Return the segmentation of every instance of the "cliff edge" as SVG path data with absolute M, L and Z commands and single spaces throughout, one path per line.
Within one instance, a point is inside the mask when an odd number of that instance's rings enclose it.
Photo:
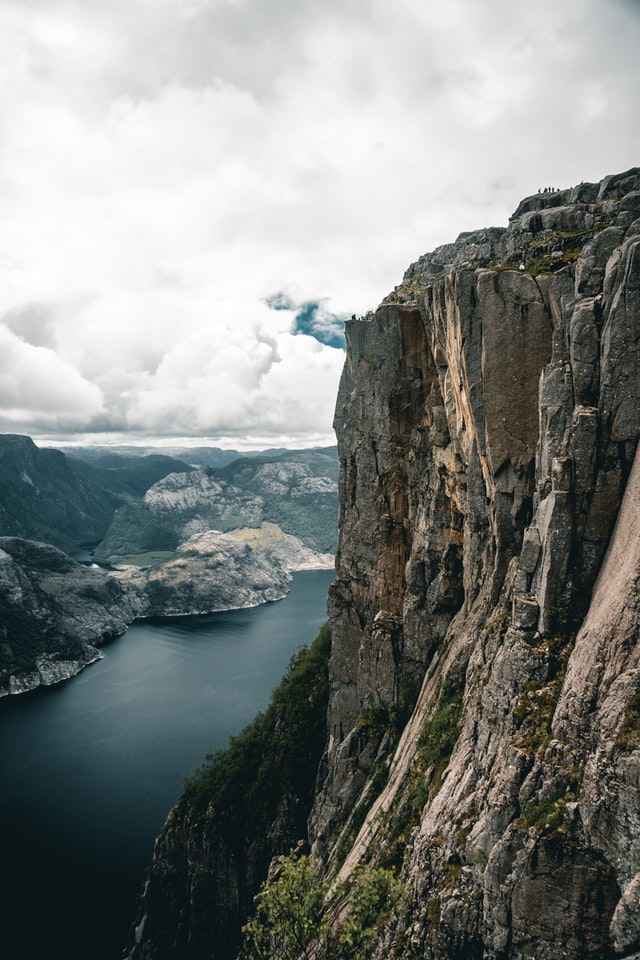
M 341 469 L 338 575 L 329 595 L 333 640 L 330 668 L 329 740 L 310 826 L 316 854 L 346 876 L 357 861 L 397 866 L 409 887 L 408 911 L 371 956 L 409 958 L 545 958 L 628 957 L 640 951 L 640 669 L 639 532 L 640 462 L 640 169 L 592 184 L 524 200 L 506 227 L 468 234 L 417 261 L 373 316 L 347 324 L 348 353 L 335 413 Z

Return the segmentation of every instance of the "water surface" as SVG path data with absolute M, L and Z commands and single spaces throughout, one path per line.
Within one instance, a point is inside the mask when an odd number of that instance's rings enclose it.
M 151 857 L 154 839 L 181 790 L 183 778 L 210 752 L 222 746 L 265 707 L 291 656 L 302 644 L 311 642 L 326 618 L 326 594 L 334 571 L 309 571 L 296 574 L 287 599 L 251 609 L 197 617 L 138 622 L 104 650 L 105 658 L 58 687 L 0 701 L 0 864 L 10 892 L 0 902 L 0 943 L 14 945 L 6 955 L 28 960 L 47 956 L 72 960 L 117 960 L 135 914 L 136 895 Z

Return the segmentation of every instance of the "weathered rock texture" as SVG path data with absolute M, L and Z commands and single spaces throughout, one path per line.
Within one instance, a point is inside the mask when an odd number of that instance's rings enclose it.
M 341 466 L 338 574 L 330 595 L 333 644 L 330 671 L 329 739 L 310 825 L 316 853 L 345 874 L 357 860 L 399 865 L 409 889 L 408 917 L 390 930 L 374 957 L 485 960 L 628 957 L 640 951 L 640 454 L 640 169 L 601 182 L 524 200 L 505 229 L 468 234 L 418 261 L 373 316 L 347 324 L 348 354 L 335 413 Z
M 640 520 L 640 453 L 640 169 L 522 202 L 507 227 L 468 234 L 420 259 L 375 313 L 347 324 L 348 351 L 335 414 L 340 458 L 340 528 L 336 579 L 329 598 L 332 639 L 327 745 L 309 825 L 313 849 L 330 874 L 347 874 L 358 861 L 397 866 L 408 886 L 406 913 L 390 926 L 367 960 L 517 960 L 606 960 L 640 956 Z M 141 932 L 138 948 L 156 960 L 167 956 L 151 928 Z M 199 956 L 219 956 L 210 937 Z M 161 887 L 162 856 L 153 879 Z
M 103 656 L 98 647 L 122 633 L 134 617 L 132 608 L 120 585 L 98 570 L 80 565 L 52 545 L 3 536 L 0 540 L 0 696 L 24 692 L 67 679 Z

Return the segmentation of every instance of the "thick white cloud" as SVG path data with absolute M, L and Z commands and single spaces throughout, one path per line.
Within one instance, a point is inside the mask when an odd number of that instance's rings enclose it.
M 640 74 L 636 65 L 640 26 L 638 6 L 623 0 L 580 0 L 574 4 L 415 0 L 326 0 L 119 0 L 81 5 L 72 0 L 0 0 L 0 319 L 32 349 L 42 346 L 68 376 L 46 407 L 50 430 L 95 429 L 219 437 L 328 437 L 342 354 L 308 336 L 295 335 L 295 311 L 269 310 L 264 301 L 282 292 L 293 303 L 320 303 L 315 330 L 335 330 L 334 317 L 371 309 L 399 280 L 410 261 L 465 229 L 504 223 L 522 196 L 544 187 L 595 179 L 639 163 Z M 36 433 L 44 422 L 25 399 L 21 429 Z M 0 377 L 16 389 L 6 354 L 0 354 Z M 76 417 L 72 399 L 90 390 Z
M 0 325 L 0 428 L 1 432 L 17 432 L 30 422 L 40 429 L 47 429 L 59 424 L 64 428 L 75 430 L 89 419 L 101 415 L 103 408 L 102 396 L 98 387 L 84 379 L 72 365 L 61 360 L 54 351 L 42 346 L 34 346 L 22 340 L 4 326 Z

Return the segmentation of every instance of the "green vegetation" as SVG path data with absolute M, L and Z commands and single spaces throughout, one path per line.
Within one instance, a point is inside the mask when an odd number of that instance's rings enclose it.
M 568 804 L 576 799 L 575 793 L 566 790 L 563 794 L 555 793 L 545 800 L 538 802 L 532 802 L 527 805 L 521 817 L 514 822 L 515 828 L 522 831 L 533 828 L 547 839 L 552 840 L 561 840 L 568 844 L 577 841 L 577 823 L 570 811 Z
M 142 553 L 136 553 L 128 555 L 120 555 L 111 558 L 113 562 L 118 564 L 139 566 L 144 568 L 158 566 L 174 558 L 175 554 L 173 551 L 150 551 Z
M 509 270 L 519 270 L 520 263 L 524 262 L 524 273 L 534 276 L 556 272 L 577 260 L 585 245 L 609 224 L 603 223 L 592 229 L 585 229 L 574 231 L 546 231 L 528 242 L 522 255 L 514 255 L 504 262 L 493 267 L 498 272 Z
M 624 718 L 616 739 L 616 746 L 625 750 L 632 750 L 640 747 L 640 693 L 636 693 L 628 702 L 625 708 Z
M 527 682 L 514 704 L 513 715 L 519 730 L 519 736 L 513 745 L 531 755 L 546 749 L 552 737 L 552 721 L 565 677 L 567 664 L 574 644 L 575 636 L 570 634 L 543 638 L 534 650 L 543 658 L 548 660 L 547 675 L 544 680 L 532 680 Z
M 418 740 L 417 748 L 409 774 L 407 791 L 400 804 L 394 811 L 390 823 L 390 829 L 385 838 L 384 863 L 389 866 L 398 866 L 402 863 L 405 848 L 413 828 L 419 822 L 423 809 L 429 798 L 435 796 L 441 787 L 444 773 L 460 733 L 464 682 L 461 677 L 459 681 L 446 680 L 438 683 L 436 707 L 431 716 L 426 720 Z
M 233 847 L 244 849 L 253 840 L 263 840 L 266 827 L 272 823 L 283 798 L 292 798 L 300 821 L 298 829 L 304 831 L 311 802 L 317 769 L 325 741 L 328 694 L 328 663 L 331 641 L 330 629 L 327 623 L 309 649 L 305 647 L 292 657 L 287 672 L 273 693 L 269 707 L 238 735 L 231 739 L 228 748 L 207 757 L 206 762 L 187 779 L 181 801 L 197 816 L 215 817 L 218 832 Z
M 404 887 L 389 870 L 357 867 L 348 880 L 334 885 L 323 879 L 318 867 L 311 858 L 289 856 L 280 859 L 275 877 L 263 885 L 256 902 L 256 914 L 243 928 L 244 939 L 240 960 L 364 960 L 379 938 L 384 927 L 395 918 Z
M 418 741 L 418 755 L 424 769 L 432 767 L 433 771 L 430 784 L 431 794 L 437 793 L 442 783 L 442 776 L 451 756 L 460 732 L 460 722 L 462 710 L 463 686 L 454 684 L 446 679 L 439 687 L 439 696 L 436 709 L 432 717 L 426 721 Z
M 362 826 L 370 810 L 386 784 L 388 779 L 390 762 L 390 757 L 387 753 L 378 757 L 372 766 L 366 788 L 359 803 L 355 807 L 351 815 L 335 852 L 336 863 L 343 863 L 355 841 Z

